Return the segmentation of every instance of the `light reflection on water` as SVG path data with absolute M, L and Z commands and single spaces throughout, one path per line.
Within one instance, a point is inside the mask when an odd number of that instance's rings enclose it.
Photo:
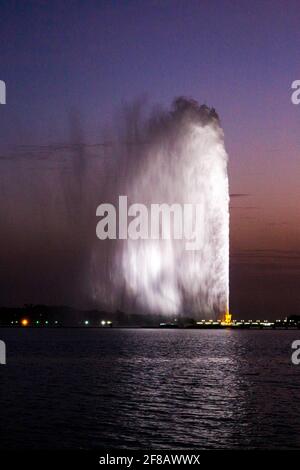
M 300 368 L 291 364 L 291 342 L 300 335 L 297 331 L 136 330 L 98 329 L 16 330 L 2 329 L 0 335 L 7 343 L 7 366 L 1 367 L 1 447 L 18 448 L 167 448 L 300 448 Z

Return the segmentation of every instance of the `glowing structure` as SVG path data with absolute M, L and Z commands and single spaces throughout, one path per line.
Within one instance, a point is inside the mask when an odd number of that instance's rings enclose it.
M 225 325 L 229 325 L 228 326 L 232 324 L 232 316 L 229 312 L 229 309 L 227 308 L 225 313 L 223 322 L 221 322 Z

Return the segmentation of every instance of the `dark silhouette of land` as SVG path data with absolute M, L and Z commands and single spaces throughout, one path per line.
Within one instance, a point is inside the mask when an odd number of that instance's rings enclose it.
M 0 327 L 22 326 L 41 327 L 109 327 L 113 326 L 126 327 L 130 326 L 143 327 L 153 327 L 158 326 L 161 322 L 171 320 L 159 315 L 147 315 L 126 313 L 118 310 L 114 312 L 109 312 L 101 310 L 82 310 L 63 305 L 57 306 L 27 304 L 22 307 L 9 308 L 7 307 L 0 307 Z
M 220 321 L 202 320 L 191 318 L 187 316 L 180 316 L 175 319 L 158 314 L 144 314 L 128 313 L 120 311 L 110 312 L 95 309 L 91 310 L 82 310 L 63 305 L 57 306 L 25 304 L 23 307 L 0 307 L 0 327 L 45 327 L 49 328 L 54 327 L 106 327 L 104 328 L 119 327 L 124 328 L 128 327 L 153 328 L 157 327 L 166 328 L 190 328 L 215 329 L 227 327 L 236 328 L 266 329 L 275 328 L 283 329 L 290 328 L 300 328 L 300 315 L 292 315 L 286 319 L 278 320 L 276 322 L 240 320 L 233 320 L 232 324 L 226 325 Z

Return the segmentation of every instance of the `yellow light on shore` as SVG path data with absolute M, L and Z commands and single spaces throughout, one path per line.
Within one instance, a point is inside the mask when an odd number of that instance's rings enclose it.
M 221 324 L 226 325 L 232 325 L 232 315 L 230 314 L 228 309 L 227 308 L 225 314 L 223 318 L 224 318 Z
M 28 319 L 25 318 L 21 320 L 21 325 L 24 327 L 28 326 L 29 322 Z
M 225 314 L 225 322 L 226 324 L 230 324 L 232 320 L 232 316 L 229 312 L 228 309 Z

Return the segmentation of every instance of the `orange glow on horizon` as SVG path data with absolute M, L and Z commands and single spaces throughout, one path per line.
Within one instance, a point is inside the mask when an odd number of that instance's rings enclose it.
M 29 322 L 28 319 L 25 318 L 21 320 L 22 327 L 23 326 L 25 327 L 28 326 Z

